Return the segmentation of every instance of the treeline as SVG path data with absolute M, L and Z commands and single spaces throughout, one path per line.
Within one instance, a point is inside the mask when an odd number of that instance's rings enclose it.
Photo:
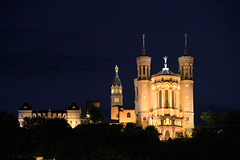
M 42 156 L 46 158 L 56 158 L 56 160 L 143 160 L 166 159 L 239 159 L 240 153 L 240 111 L 231 112 L 229 111 L 222 114 L 220 119 L 211 112 L 204 112 L 202 115 L 203 120 L 209 121 L 209 125 L 204 127 L 196 127 L 194 128 L 192 137 L 186 137 L 183 135 L 174 140 L 170 139 L 164 142 L 159 140 L 159 133 L 152 125 L 144 129 L 134 124 L 128 124 L 124 129 L 122 125 L 96 124 L 80 125 L 73 129 L 69 125 L 64 119 L 51 119 L 47 120 L 39 117 L 31 119 L 27 119 L 24 124 L 24 128 L 20 128 L 16 117 L 5 112 L 0 112 L 0 158 L 6 160 L 16 159 L 23 160 L 32 160 L 36 156 Z

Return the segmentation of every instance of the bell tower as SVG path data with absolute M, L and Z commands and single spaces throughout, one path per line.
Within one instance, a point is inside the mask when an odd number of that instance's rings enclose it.
M 179 73 L 181 77 L 180 86 L 181 87 L 180 92 L 180 110 L 182 110 L 183 114 L 183 128 L 185 128 L 185 132 L 187 133 L 192 131 L 191 130 L 194 126 L 194 112 L 193 85 L 194 81 L 193 80 L 193 65 L 194 59 L 193 57 L 188 55 L 187 42 L 187 34 L 185 34 L 185 41 L 184 56 L 182 56 L 178 58 L 179 64 Z
M 151 61 L 151 57 L 146 56 L 145 43 L 145 36 L 143 33 L 142 37 L 143 39 L 143 43 L 142 56 L 140 56 L 136 58 L 137 64 L 138 80 L 150 80 L 150 75 Z
M 143 44 L 142 55 L 136 58 L 137 64 L 137 70 L 138 78 L 136 78 L 134 82 L 135 86 L 135 111 L 137 116 L 137 120 L 140 125 L 145 126 L 147 125 L 147 118 L 148 120 L 150 115 L 149 113 L 151 106 L 151 77 L 150 73 L 151 65 L 151 57 L 147 56 L 146 57 L 145 42 L 145 35 L 143 34 L 142 36 L 143 40 Z
M 122 88 L 123 90 L 122 86 L 121 81 L 119 77 L 118 72 L 119 69 L 117 65 L 115 67 L 115 71 L 116 73 L 111 86 L 111 106 L 115 106 L 118 105 L 123 106 L 123 99 Z

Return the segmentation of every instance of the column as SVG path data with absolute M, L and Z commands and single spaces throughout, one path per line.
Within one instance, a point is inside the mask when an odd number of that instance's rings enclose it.
M 170 89 L 168 94 L 169 98 L 169 107 L 172 108 L 172 91 Z

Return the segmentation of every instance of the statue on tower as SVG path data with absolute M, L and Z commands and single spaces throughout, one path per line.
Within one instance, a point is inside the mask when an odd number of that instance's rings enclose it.
M 118 74 L 118 70 L 119 70 L 118 66 L 116 64 L 115 69 L 116 74 Z

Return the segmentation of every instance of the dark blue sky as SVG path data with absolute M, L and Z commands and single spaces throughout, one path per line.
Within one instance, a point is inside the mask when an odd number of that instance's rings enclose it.
M 184 43 L 184 33 L 188 34 L 188 44 L 189 54 L 195 58 L 194 67 L 194 95 L 196 104 L 229 106 L 240 109 L 239 95 L 240 85 L 240 78 L 239 74 L 240 64 L 240 1 L 236 0 L 226 1 L 221 0 L 197 1 L 188 0 L 178 1 L 143 1 L 139 0 L 127 1 L 58 1 L 0 1 L 0 8 L 0 97 L 0 111 L 5 111 L 16 114 L 18 109 L 24 102 L 29 102 L 36 109 L 63 109 L 75 101 L 84 111 L 86 100 L 100 100 L 102 108 L 108 116 L 110 109 L 110 91 L 111 83 L 115 73 L 114 68 L 116 64 L 120 67 L 119 74 L 123 85 L 124 105 L 128 107 L 134 107 L 134 91 L 133 80 L 136 76 L 136 57 L 141 55 L 142 43 L 142 33 L 146 34 L 146 54 L 152 57 L 151 74 L 158 73 L 163 66 L 163 56 L 168 55 L 168 67 L 174 72 L 178 73 L 178 65 L 177 58 L 183 55 Z

